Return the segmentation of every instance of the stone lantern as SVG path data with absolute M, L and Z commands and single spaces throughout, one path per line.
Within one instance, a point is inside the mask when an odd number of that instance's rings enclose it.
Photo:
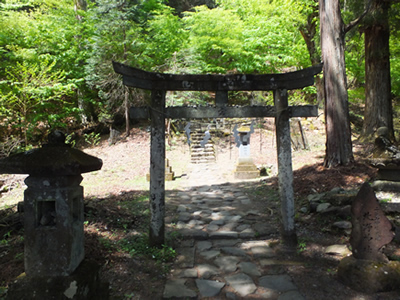
M 242 126 L 236 131 L 238 131 L 240 143 L 239 148 L 239 157 L 235 172 L 234 173 L 235 178 L 240 179 L 251 179 L 256 178 L 260 176 L 260 172 L 255 165 L 251 156 L 250 151 L 250 138 L 251 128 L 246 126 Z
M 56 278 L 69 276 L 75 271 L 84 259 L 84 213 L 83 188 L 80 184 L 82 180 L 81 174 L 101 169 L 102 165 L 102 160 L 71 147 L 65 143 L 65 135 L 58 130 L 49 135 L 48 143 L 41 148 L 35 149 L 0 160 L 0 174 L 29 174 L 25 181 L 27 188 L 24 194 L 24 255 L 25 271 L 27 278 Z

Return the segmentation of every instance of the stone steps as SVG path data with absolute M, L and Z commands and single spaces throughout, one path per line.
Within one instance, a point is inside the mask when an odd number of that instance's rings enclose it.
M 200 164 L 215 163 L 216 161 L 215 151 L 213 141 L 212 143 L 211 137 L 206 143 L 203 148 L 201 144 L 203 142 L 205 133 L 203 132 L 193 132 L 191 135 L 192 144 L 191 145 L 191 162 L 196 164 Z

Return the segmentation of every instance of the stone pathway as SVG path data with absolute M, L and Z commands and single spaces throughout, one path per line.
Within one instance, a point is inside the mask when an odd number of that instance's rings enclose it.
M 264 237 L 278 234 L 278 228 L 272 227 L 264 222 L 268 217 L 265 213 L 254 208 L 249 197 L 240 189 L 246 183 L 226 183 L 207 172 L 206 176 L 218 184 L 204 184 L 200 178 L 191 182 L 184 190 L 177 192 L 169 192 L 166 198 L 180 203 L 177 209 L 176 229 L 183 238 L 181 245 L 177 250 L 178 256 L 165 286 L 163 294 L 163 299 L 253 299 L 298 300 L 305 299 L 299 292 L 289 276 L 283 272 L 282 263 L 276 259 L 276 255 L 270 244 L 271 240 L 262 239 Z M 195 169 L 189 177 L 197 174 Z

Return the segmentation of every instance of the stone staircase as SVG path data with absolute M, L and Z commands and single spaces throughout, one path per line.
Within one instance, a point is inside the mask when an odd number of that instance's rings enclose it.
M 199 122 L 193 122 L 191 128 L 191 162 L 195 164 L 207 164 L 216 162 L 216 158 L 214 144 L 212 140 L 212 128 L 207 124 Z M 208 139 L 207 142 L 204 142 L 205 137 L 207 129 L 211 133 Z
M 210 163 L 215 163 L 216 161 L 216 157 L 215 152 L 214 145 L 210 137 L 206 144 L 202 148 L 201 142 L 203 141 L 204 137 L 204 132 L 194 132 L 191 136 L 192 143 L 191 144 L 191 162 L 196 164 L 205 163 L 205 164 Z

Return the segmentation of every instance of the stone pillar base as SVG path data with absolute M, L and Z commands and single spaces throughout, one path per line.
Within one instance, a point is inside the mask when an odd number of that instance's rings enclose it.
M 259 171 L 251 158 L 239 158 L 239 160 L 234 173 L 234 177 L 237 179 L 254 179 L 260 177 L 260 169 Z
M 173 181 L 175 179 L 175 175 L 173 171 L 171 166 L 169 166 L 169 160 L 167 159 L 165 159 L 165 181 Z M 150 173 L 146 174 L 146 179 L 149 183 L 150 182 Z
M 108 282 L 107 284 L 100 282 L 99 273 L 99 266 L 95 263 L 84 260 L 79 266 L 71 275 L 60 277 L 38 277 L 20 276 L 9 288 L 7 292 L 6 300 L 24 300 L 29 299 L 31 300 L 56 299 L 87 300 L 85 299 L 107 300 L 109 297 Z

